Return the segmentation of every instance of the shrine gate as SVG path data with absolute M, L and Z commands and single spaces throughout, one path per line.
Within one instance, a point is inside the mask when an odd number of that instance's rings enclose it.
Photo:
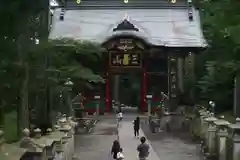
M 66 4 L 66 11 L 64 15 L 64 20 L 59 20 L 60 13 L 56 12 L 54 15 L 54 23 L 49 38 L 54 39 L 63 37 L 91 41 L 100 43 L 105 47 L 107 51 L 104 55 L 104 62 L 99 65 L 100 71 L 106 81 L 105 85 L 99 87 L 98 91 L 101 96 L 100 109 L 101 112 L 110 112 L 112 109 L 111 76 L 124 73 L 139 73 L 140 77 L 141 88 L 139 109 L 143 112 L 147 112 L 146 95 L 152 93 L 152 111 L 156 110 L 161 98 L 160 92 L 164 92 L 169 96 L 172 106 L 178 105 L 178 95 L 184 92 L 183 79 L 186 72 L 184 68 L 185 64 L 189 62 L 190 58 L 193 67 L 194 61 L 194 54 L 198 52 L 207 45 L 202 33 L 199 14 L 198 10 L 194 8 L 191 1 L 184 0 L 180 0 L 173 4 L 166 0 L 161 0 L 157 1 L 151 0 L 145 2 L 135 0 L 134 3 L 125 4 L 118 1 L 101 1 L 88 0 L 86 1 L 82 0 L 81 4 L 76 4 L 70 0 Z M 93 99 L 94 95 L 88 97 L 85 103 L 86 110 L 89 112 L 95 112 L 95 103 Z

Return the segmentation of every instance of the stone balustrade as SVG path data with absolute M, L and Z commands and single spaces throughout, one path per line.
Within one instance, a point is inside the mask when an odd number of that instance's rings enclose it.
M 2 144 L 3 140 L 3 133 L 4 132 L 0 131 L 0 160 L 23 160 L 27 159 L 27 160 L 31 159 L 38 160 L 46 160 L 50 159 L 57 160 L 71 160 L 74 156 L 74 128 L 77 124 L 73 121 L 71 117 L 66 117 L 65 115 L 59 119 L 53 130 L 49 128 L 46 135 L 41 135 L 42 131 L 38 128 L 34 130 L 35 135 L 32 139 L 30 136 L 30 132 L 27 128 L 23 130 L 23 136 L 20 142 L 12 144 Z
M 240 118 L 236 118 L 236 123 L 232 124 L 225 120 L 224 121 L 224 116 L 216 117 L 210 112 L 205 109 L 201 107 L 197 111 L 197 115 L 192 122 L 192 126 L 191 131 L 192 133 L 198 126 L 200 133 L 200 138 L 201 138 L 203 142 L 202 147 L 205 153 L 204 154 L 208 157 L 215 157 L 219 160 L 240 160 Z M 198 125 L 196 125 L 196 120 L 198 123 Z

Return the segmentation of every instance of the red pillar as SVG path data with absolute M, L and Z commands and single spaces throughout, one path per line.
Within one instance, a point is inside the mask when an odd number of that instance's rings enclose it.
M 146 101 L 147 87 L 147 74 L 145 66 L 143 68 L 142 82 L 141 93 L 141 110 L 142 112 L 146 112 L 147 110 L 146 106 L 147 107 Z
M 106 78 L 105 85 L 106 89 L 105 87 L 106 94 L 105 92 L 106 96 L 105 101 L 106 108 L 106 112 L 110 112 L 111 110 L 111 104 L 110 89 L 110 77 L 108 72 L 106 72 Z

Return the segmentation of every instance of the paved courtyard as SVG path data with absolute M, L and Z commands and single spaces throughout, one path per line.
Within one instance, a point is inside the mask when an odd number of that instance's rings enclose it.
M 147 126 L 143 125 L 140 131 L 140 136 L 146 136 L 151 147 L 149 160 L 176 160 L 180 159 L 189 160 L 202 160 L 199 153 L 198 145 L 191 142 L 186 137 L 186 135 L 180 134 L 168 134 L 164 132 L 154 134 L 150 133 Z M 76 135 L 76 155 L 79 159 L 88 160 L 111 160 L 110 151 L 112 143 L 117 138 L 116 134 L 116 121 L 114 117 L 104 119 L 103 117 L 93 130 L 91 134 L 85 135 Z M 137 155 L 136 146 L 140 143 L 138 139 L 133 136 L 133 132 L 132 121 L 135 116 L 127 116 L 125 120 L 121 124 L 119 131 L 119 138 L 121 146 L 124 150 L 125 159 L 137 160 Z
M 91 134 L 83 135 L 76 135 L 75 140 L 75 149 L 76 155 L 78 159 L 85 160 L 110 160 L 110 151 L 112 144 L 112 143 L 116 138 L 115 131 L 116 133 L 116 120 L 114 119 L 110 119 L 104 120 L 104 119 L 99 122 L 93 130 Z
M 200 146 L 192 141 L 187 133 L 182 133 L 182 131 L 175 130 L 173 133 L 159 132 L 161 133 L 151 133 L 149 130 L 148 126 L 144 125 L 143 124 L 142 129 L 151 144 L 153 148 L 161 160 L 202 160 L 204 159 L 200 152 Z

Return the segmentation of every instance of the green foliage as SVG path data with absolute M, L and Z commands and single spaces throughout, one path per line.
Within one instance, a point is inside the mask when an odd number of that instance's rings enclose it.
M 5 126 L 4 124 L 5 139 L 8 141 L 6 142 L 14 142 L 18 140 L 18 136 L 17 125 L 18 125 L 17 118 L 17 112 L 15 111 L 11 112 L 10 112 L 4 115 Z M 9 127 L 10 126 L 12 127 Z
M 211 0 L 207 1 L 199 0 L 195 0 L 195 2 L 198 6 L 200 12 L 202 24 L 204 35 L 208 41 L 209 47 L 196 58 L 196 71 L 195 69 L 196 77 L 196 84 L 199 92 L 198 93 L 199 100 L 206 100 L 204 101 L 214 100 L 216 103 L 219 110 L 228 109 L 232 109 L 233 97 L 233 80 L 237 71 L 239 70 L 240 50 L 239 51 L 240 43 L 240 38 L 239 34 L 240 28 L 240 11 L 239 9 L 240 5 L 240 1 L 230 0 Z
M 0 18 L 1 22 L 0 29 L 0 84 L 0 92 L 1 98 L 0 105 L 0 109 L 7 113 L 17 111 L 20 113 L 18 119 L 20 123 L 21 127 L 29 127 L 29 120 L 33 123 L 43 125 L 39 123 L 50 123 L 50 112 L 54 109 L 58 110 L 60 106 L 66 106 L 68 102 L 67 95 L 64 91 L 67 87 L 63 84 L 69 79 L 74 82 L 73 89 L 73 93 L 80 93 L 84 87 L 94 87 L 88 84 L 104 83 L 104 79 L 93 70 L 90 64 L 99 62 L 102 58 L 102 47 L 98 44 L 87 42 L 77 41 L 70 39 L 47 40 L 48 34 L 48 23 L 49 1 L 15 0 L 2 0 L 0 3 Z M 38 39 L 41 42 L 38 45 L 34 42 Z M 10 124 L 8 117 L 6 124 Z M 35 118 L 41 120 L 36 123 Z M 2 120 L 4 115 L 0 115 Z M 62 100 L 59 96 L 63 95 Z M 61 105 L 60 103 L 66 103 Z
M 64 84 L 70 77 L 74 84 L 73 89 L 76 93 L 81 92 L 81 89 L 85 87 L 89 87 L 89 83 L 104 83 L 104 79 L 86 66 L 81 65 L 81 62 L 77 61 L 76 56 L 80 57 L 84 60 L 86 58 L 94 63 L 102 58 L 101 52 L 102 50 L 100 45 L 83 42 L 77 42 L 71 41 L 68 46 L 61 45 L 58 43 L 65 40 L 48 41 L 50 42 L 41 41 L 39 45 L 33 43 L 28 45 L 27 49 L 21 50 L 25 52 L 19 58 L 19 50 L 17 47 L 20 43 L 6 40 L 7 41 L 2 41 L 5 46 L 0 49 L 1 57 L 0 66 L 1 70 L 0 75 L 1 77 L 0 82 L 2 85 L 0 86 L 1 100 L 1 105 L 6 113 L 21 107 L 21 101 L 26 98 L 22 97 L 21 91 L 23 87 L 22 83 L 27 80 L 28 87 L 24 90 L 28 95 L 28 104 L 24 104 L 30 106 L 30 119 L 31 123 L 38 123 L 31 119 L 31 117 L 36 114 L 39 114 L 39 109 L 42 110 L 40 114 L 44 116 L 44 108 L 48 103 L 49 100 L 51 104 L 51 109 L 60 109 L 55 107 L 60 105 L 60 100 L 59 98 L 60 94 L 67 95 L 62 93 L 65 87 Z M 52 91 L 50 96 L 46 91 L 47 87 Z M 25 74 L 29 74 L 26 80 Z M 70 44 L 74 42 L 74 46 Z M 35 113 L 31 113 L 33 109 Z M 37 115 L 34 117 L 38 119 Z M 6 122 L 7 124 L 12 122 Z M 7 132 L 10 129 L 6 129 Z M 90 47 L 89 50 L 86 48 Z M 95 50 L 91 49 L 95 48 Z

